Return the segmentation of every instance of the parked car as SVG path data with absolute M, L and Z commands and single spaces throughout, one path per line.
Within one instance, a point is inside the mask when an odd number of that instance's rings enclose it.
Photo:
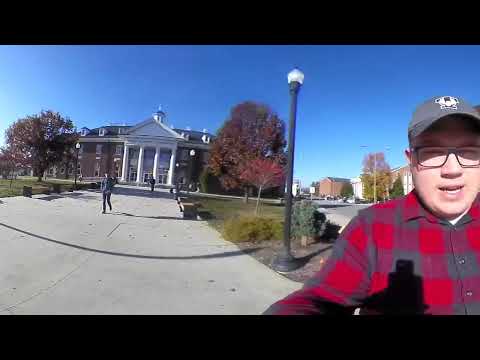
M 346 199 L 346 202 L 350 204 L 354 204 L 355 203 L 355 199 L 353 198 L 350 198 Z

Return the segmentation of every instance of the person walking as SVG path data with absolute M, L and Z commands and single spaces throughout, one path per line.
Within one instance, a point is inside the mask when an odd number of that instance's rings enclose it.
M 155 180 L 152 175 L 150 175 L 149 180 L 150 185 L 152 193 L 154 191 L 155 181 Z
M 104 178 L 102 180 L 101 184 L 101 188 L 103 199 L 103 209 L 102 214 L 106 214 L 106 202 L 108 202 L 109 207 L 110 211 L 112 211 L 111 198 L 112 191 L 114 186 L 114 180 L 106 173 Z

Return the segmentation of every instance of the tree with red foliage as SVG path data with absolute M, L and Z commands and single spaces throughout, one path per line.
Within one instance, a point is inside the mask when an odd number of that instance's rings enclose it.
M 255 159 L 247 164 L 240 176 L 243 181 L 256 187 L 258 191 L 257 201 L 255 211 L 255 215 L 258 215 L 258 209 L 262 190 L 266 190 L 270 188 L 282 185 L 285 180 L 285 174 L 284 167 L 272 160 L 266 159 Z
M 244 188 L 246 202 L 248 198 L 248 192 L 250 183 L 244 180 L 241 175 L 247 164 L 256 159 L 262 159 L 269 158 L 282 166 L 286 163 L 285 148 L 286 144 L 285 137 L 285 124 L 268 106 L 249 101 L 237 105 L 231 109 L 230 116 L 219 131 L 212 145 L 208 166 L 213 174 L 218 177 L 224 189 L 233 189 Z
M 2 178 L 7 179 L 9 175 L 13 175 L 12 176 L 13 179 L 14 164 L 13 160 L 9 151 L 5 148 L 1 148 L 0 151 L 0 173 L 2 177 Z
M 74 126 L 71 119 L 62 117 L 59 113 L 50 110 L 43 111 L 38 115 L 32 115 L 14 122 L 6 131 L 6 143 L 12 156 L 19 165 L 32 167 L 37 175 L 40 182 L 43 174 L 48 168 L 48 167 L 59 162 L 63 159 L 65 153 L 68 149 L 73 147 L 78 138 L 74 130 Z

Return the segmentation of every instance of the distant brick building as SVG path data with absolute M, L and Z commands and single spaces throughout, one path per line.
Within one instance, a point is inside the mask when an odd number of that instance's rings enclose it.
M 350 179 L 331 177 L 327 177 L 319 182 L 317 194 L 320 196 L 330 195 L 328 196 L 340 196 L 342 188 L 345 184 L 350 184 Z
M 177 180 L 186 184 L 191 177 L 191 182 L 197 182 L 201 172 L 208 162 L 210 146 L 214 136 L 205 130 L 201 132 L 188 129 L 175 129 L 168 126 L 165 120 L 165 113 L 158 111 L 153 116 L 134 126 L 105 126 L 94 129 L 82 128 L 79 137 L 80 148 L 78 152 L 78 176 L 85 180 L 98 180 L 108 173 L 112 176 L 116 176 L 121 183 L 131 183 L 138 184 L 145 183 L 151 174 L 155 179 L 157 184 L 173 185 Z M 46 175 L 65 179 L 67 170 L 70 176 L 74 176 L 74 164 L 67 169 L 63 166 L 51 167 Z

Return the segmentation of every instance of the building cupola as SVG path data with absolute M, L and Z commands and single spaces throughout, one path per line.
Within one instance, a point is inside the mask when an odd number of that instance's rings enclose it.
M 164 112 L 163 113 L 162 109 L 160 105 L 158 109 L 153 115 L 154 120 L 159 123 L 165 123 L 165 120 L 166 116 Z

